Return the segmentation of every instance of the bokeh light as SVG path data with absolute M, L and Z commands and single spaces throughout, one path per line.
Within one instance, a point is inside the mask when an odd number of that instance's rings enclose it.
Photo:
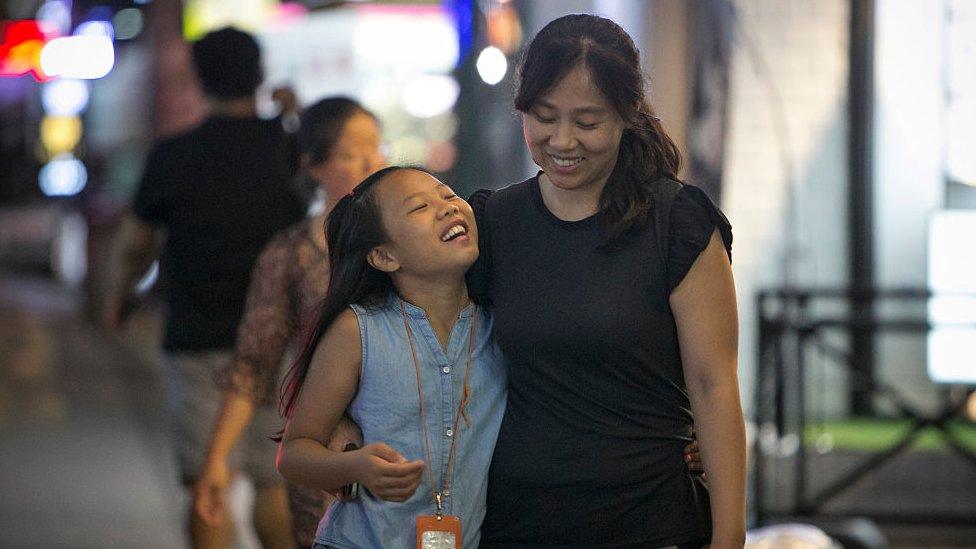
M 82 162 L 70 154 L 64 154 L 57 157 L 40 169 L 39 176 L 39 186 L 45 195 L 51 197 L 64 197 L 76 195 L 85 188 L 88 178 L 87 170 Z
M 80 24 L 73 33 L 76 36 L 102 37 L 111 40 L 115 38 L 115 30 L 111 22 L 102 20 L 86 21 Z
M 40 125 L 40 133 L 41 143 L 48 157 L 56 157 L 62 154 L 72 152 L 81 140 L 83 131 L 81 118 L 77 115 L 63 116 L 54 116 L 48 115 L 43 118 Z
M 105 76 L 113 69 L 115 58 L 112 40 L 102 36 L 83 35 L 60 38 L 55 39 L 45 45 L 41 53 L 41 67 L 45 74 L 52 76 L 60 76 L 66 78 L 89 79 L 97 79 Z
M 36 18 L 46 23 L 59 30 L 62 35 L 68 34 L 71 28 L 71 9 L 69 3 L 63 0 L 48 0 L 42 4 L 36 13 Z
M 429 118 L 449 111 L 455 104 L 459 94 L 459 85 L 452 77 L 444 75 L 423 75 L 410 80 L 403 90 L 402 97 L 406 109 L 411 115 L 421 118 Z
M 144 18 L 142 12 L 136 8 L 128 8 L 120 10 L 114 17 L 112 21 L 115 32 L 115 36 L 117 40 L 131 40 L 140 34 L 144 26 Z
M 476 67 L 480 76 L 484 82 L 490 85 L 498 84 L 504 77 L 508 69 L 507 59 L 501 50 L 493 46 L 488 46 L 480 53 L 476 63 Z
M 90 96 L 90 84 L 84 80 L 60 78 L 45 83 L 41 91 L 42 104 L 46 113 L 56 116 L 72 116 L 81 114 L 87 108 Z

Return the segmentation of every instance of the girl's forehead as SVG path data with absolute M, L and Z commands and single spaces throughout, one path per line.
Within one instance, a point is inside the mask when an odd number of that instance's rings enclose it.
M 419 192 L 423 192 L 438 189 L 436 188 L 446 187 L 446 185 L 431 175 L 418 170 L 408 169 L 396 171 L 380 183 L 378 190 L 381 194 L 391 198 L 398 198 L 403 199 Z

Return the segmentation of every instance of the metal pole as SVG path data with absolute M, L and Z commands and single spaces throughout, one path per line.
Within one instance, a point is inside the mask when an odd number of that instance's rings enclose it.
M 873 316 L 873 310 L 874 263 L 873 168 L 873 75 L 875 0 L 850 0 L 850 24 L 848 109 L 849 249 L 850 286 L 853 290 L 851 303 L 853 316 Z M 873 415 L 872 401 L 875 360 L 873 331 L 851 331 L 852 364 L 852 383 L 850 391 L 850 408 L 853 415 Z

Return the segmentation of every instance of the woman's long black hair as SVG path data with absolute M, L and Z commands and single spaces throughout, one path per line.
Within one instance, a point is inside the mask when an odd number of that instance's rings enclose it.
M 675 179 L 680 166 L 680 153 L 653 112 L 645 93 L 639 53 L 632 39 L 620 26 L 608 19 L 593 15 L 575 14 L 561 17 L 547 24 L 534 38 L 524 54 L 517 73 L 518 82 L 514 103 L 518 112 L 528 113 L 540 97 L 550 91 L 570 72 L 578 66 L 584 66 L 590 73 L 596 85 L 627 125 L 622 137 L 617 161 L 600 198 L 600 209 L 605 227 L 603 246 L 613 248 L 636 226 L 647 218 L 652 206 L 651 186 L 661 175 Z
M 368 307 L 383 305 L 395 289 L 389 275 L 374 268 L 368 263 L 368 256 L 374 248 L 388 241 L 375 191 L 376 184 L 393 173 L 404 170 L 421 170 L 412 167 L 392 166 L 380 170 L 366 178 L 352 192 L 341 199 L 328 216 L 326 224 L 330 271 L 327 292 L 319 308 L 318 321 L 308 327 L 300 354 L 287 373 L 282 389 L 279 410 L 284 417 L 289 418 L 297 402 L 313 356 L 320 340 L 338 316 L 352 304 L 359 304 Z

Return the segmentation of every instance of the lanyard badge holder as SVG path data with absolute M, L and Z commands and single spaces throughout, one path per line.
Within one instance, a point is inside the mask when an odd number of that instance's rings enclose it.
M 436 515 L 421 515 L 416 518 L 417 549 L 461 549 L 462 534 L 460 517 L 453 515 L 443 515 L 442 509 L 441 495 L 438 491 L 435 495 L 437 510 Z
M 447 467 L 438 490 L 433 477 L 430 455 L 429 437 L 424 402 L 423 388 L 419 364 L 403 301 L 401 300 L 401 312 L 416 371 L 422 430 L 424 438 L 426 466 L 436 510 L 436 515 L 421 515 L 416 518 L 416 549 L 462 549 L 462 538 L 461 519 L 457 515 L 443 515 L 443 497 L 448 493 L 448 484 L 452 475 L 457 443 L 460 433 L 458 428 L 462 415 L 468 423 L 465 408 L 470 396 L 469 379 L 472 361 L 474 339 L 476 330 L 476 314 L 472 315 L 468 346 L 468 353 L 462 397 L 454 421 L 454 427 Z

